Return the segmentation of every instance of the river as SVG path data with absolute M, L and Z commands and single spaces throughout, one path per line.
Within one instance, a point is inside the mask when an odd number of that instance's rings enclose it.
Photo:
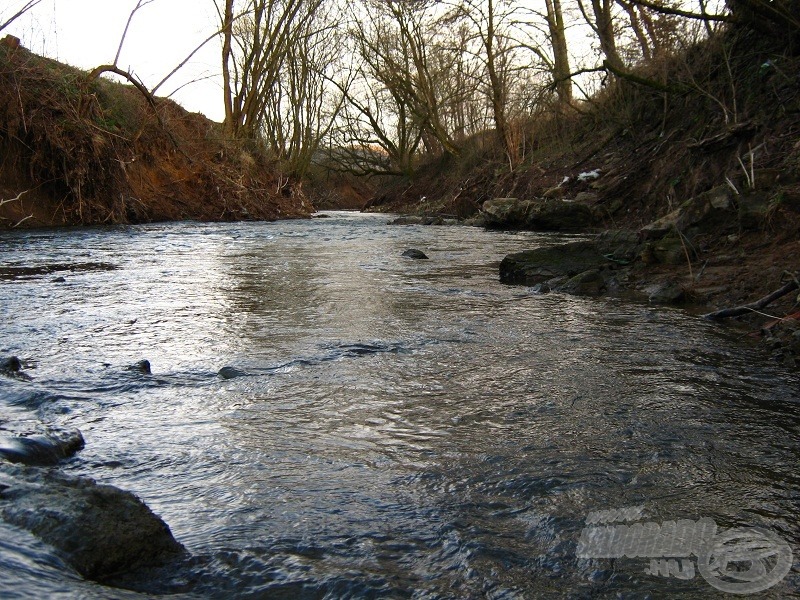
M 192 557 L 178 567 L 146 574 L 136 586 L 151 596 L 242 598 L 490 598 L 715 597 L 720 594 L 704 577 L 682 578 L 647 572 L 650 558 L 580 557 L 577 544 L 595 511 L 628 509 L 649 523 L 712 518 L 720 529 L 762 527 L 799 550 L 800 381 L 731 329 L 705 322 L 685 311 L 611 299 L 582 298 L 499 284 L 497 267 L 504 254 L 562 240 L 551 234 L 490 232 L 466 227 L 386 226 L 387 216 L 331 212 L 329 218 L 271 223 L 179 224 L 9 232 L 0 234 L 0 356 L 18 355 L 32 381 L 0 377 L 0 426 L 11 431 L 48 425 L 81 429 L 87 447 L 57 468 L 134 492 L 165 520 Z M 144 596 L 82 580 L 35 537 L 0 521 L 0 597 L 139 598 Z M 795 569 L 758 597 L 800 597 L 800 573 Z M 152 376 L 126 369 L 143 358 L 151 361 Z M 422 249 L 431 260 L 401 258 L 407 248 Z M 219 377 L 221 367 L 233 367 L 238 378 Z

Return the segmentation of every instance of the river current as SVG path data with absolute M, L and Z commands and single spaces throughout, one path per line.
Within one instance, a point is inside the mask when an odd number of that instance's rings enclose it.
M 81 430 L 87 447 L 56 469 L 132 491 L 163 519 L 192 556 L 179 565 L 145 574 L 132 585 L 146 595 L 82 580 L 37 538 L 0 521 L 0 597 L 137 598 L 169 593 L 179 598 L 722 598 L 707 578 L 650 573 L 651 558 L 579 556 L 578 547 L 593 512 L 628 509 L 650 523 L 712 518 L 720 530 L 761 526 L 800 552 L 800 381 L 731 329 L 706 322 L 684 311 L 610 299 L 582 298 L 499 284 L 498 264 L 505 254 L 562 240 L 544 234 L 491 232 L 465 227 L 386 226 L 387 216 L 331 212 L 329 218 L 275 223 L 173 224 L 0 233 L 0 356 L 19 355 L 30 381 L 0 376 L 0 427 L 16 432 L 46 425 Z M 796 568 L 757 597 L 800 597 L 800 574 Z M 126 369 L 143 358 L 152 364 L 151 376 Z M 413 260 L 400 256 L 408 248 L 420 248 L 431 260 Z M 217 374 L 225 366 L 236 378 Z

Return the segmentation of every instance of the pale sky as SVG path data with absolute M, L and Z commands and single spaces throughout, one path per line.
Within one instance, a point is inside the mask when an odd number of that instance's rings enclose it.
M 5 29 L 0 35 L 11 34 L 20 38 L 24 46 L 32 51 L 84 69 L 113 62 L 129 14 L 136 4 L 136 0 L 43 0 L 39 5 Z M 135 13 L 117 66 L 131 71 L 151 89 L 205 39 L 218 29 L 214 0 L 155 0 Z M 198 52 L 188 64 L 159 89 L 157 95 L 165 97 L 186 83 L 199 78 L 213 76 L 208 80 L 191 83 L 177 92 L 171 97 L 190 111 L 203 113 L 210 118 L 221 121 L 224 113 L 221 88 L 220 43 L 215 39 Z M 0 24 L 25 4 L 24 0 L 0 0 Z

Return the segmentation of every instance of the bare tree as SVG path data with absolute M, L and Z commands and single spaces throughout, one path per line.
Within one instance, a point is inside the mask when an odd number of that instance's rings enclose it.
M 255 139 L 259 133 L 270 91 L 279 79 L 289 46 L 297 41 L 309 19 L 320 7 L 322 0 L 249 0 L 240 12 L 236 14 L 235 0 L 225 0 L 222 6 L 217 5 L 223 38 L 222 62 L 225 112 L 225 131 L 233 138 Z
M 338 78 L 335 71 L 340 58 L 342 34 L 337 28 L 338 16 L 335 6 L 327 5 L 316 12 L 303 24 L 293 42 L 288 45 L 283 68 L 266 95 L 263 118 L 262 133 L 268 144 L 290 173 L 300 177 L 306 173 L 321 143 L 332 129 L 345 97 L 343 92 L 330 83 L 334 79 L 341 84 L 342 89 L 348 90 L 349 80 Z
M 578 0 L 578 5 L 584 18 L 595 34 L 606 62 L 612 70 L 620 71 L 624 69 L 624 64 L 618 51 L 615 34 L 613 9 L 615 4 L 614 0 L 590 0 L 592 11 L 591 16 L 587 11 L 582 0 Z
M 470 24 L 478 47 L 474 52 L 474 57 L 481 62 L 486 82 L 484 88 L 490 106 L 497 137 L 511 165 L 516 165 L 520 159 L 517 141 L 511 126 L 508 112 L 511 81 L 515 68 L 513 53 L 518 46 L 508 31 L 515 9 L 513 3 L 508 0 L 465 0 L 455 8 Z

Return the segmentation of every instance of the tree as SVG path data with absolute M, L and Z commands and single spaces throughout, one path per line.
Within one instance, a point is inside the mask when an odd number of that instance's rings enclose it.
M 577 0 L 582 15 L 597 37 L 600 47 L 605 59 L 612 71 L 620 71 L 624 69 L 624 64 L 618 52 L 615 34 L 613 9 L 615 0 L 590 0 L 592 9 L 592 16 L 588 13 L 582 0 Z
M 289 47 L 300 39 L 307 23 L 322 4 L 322 0 L 249 0 L 239 15 L 235 14 L 235 0 L 224 0 L 224 6 L 217 5 L 223 39 L 222 61 L 225 114 L 225 132 L 232 137 L 243 139 L 256 139 L 261 127 L 270 91 L 279 79 Z
M 320 8 L 301 23 L 293 42 L 287 46 L 282 67 L 278 76 L 266 93 L 261 131 L 268 146 L 283 164 L 285 169 L 296 176 L 301 177 L 306 173 L 322 141 L 331 130 L 344 100 L 344 94 L 329 82 L 336 76 L 334 65 L 338 64 L 343 35 L 337 29 L 338 16 L 335 6 L 329 4 Z M 346 79 L 341 86 L 346 90 L 349 85 Z
M 456 8 L 472 26 L 473 35 L 478 44 L 478 48 L 473 55 L 481 62 L 486 83 L 484 87 L 491 111 L 498 140 L 512 166 L 519 163 L 519 147 L 511 127 L 508 113 L 511 78 L 514 70 L 513 51 L 517 46 L 507 31 L 515 9 L 512 3 L 507 0 L 465 0 Z

